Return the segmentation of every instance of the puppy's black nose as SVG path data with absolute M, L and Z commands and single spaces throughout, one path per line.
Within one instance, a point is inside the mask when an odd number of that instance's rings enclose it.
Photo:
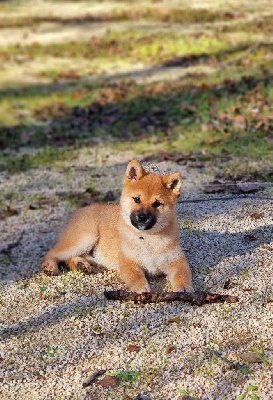
M 133 212 L 130 217 L 131 222 L 134 227 L 140 230 L 148 230 L 152 228 L 155 224 L 157 220 L 156 219 L 155 215 L 149 211 L 146 212 L 142 210 L 138 210 L 138 211 Z
M 138 213 L 137 216 L 137 217 L 139 221 L 144 223 L 148 221 L 151 216 L 150 213 L 144 214 L 146 213 L 140 212 L 142 213 Z

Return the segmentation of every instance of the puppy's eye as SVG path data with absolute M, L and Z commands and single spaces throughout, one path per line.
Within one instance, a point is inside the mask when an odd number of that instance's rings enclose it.
M 155 208 L 157 208 L 161 206 L 163 204 L 158 201 L 156 201 L 151 205 Z
M 138 197 L 133 197 L 134 202 L 138 204 L 140 203 L 140 198 Z

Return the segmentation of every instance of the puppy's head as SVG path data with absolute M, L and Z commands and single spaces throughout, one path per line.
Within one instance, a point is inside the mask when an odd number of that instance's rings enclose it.
M 150 173 L 146 173 L 139 161 L 133 160 L 128 164 L 124 178 L 124 187 L 122 192 L 121 201 L 122 215 L 126 223 L 136 229 L 141 231 L 146 230 L 151 230 L 152 232 L 159 231 L 171 223 L 174 216 L 174 212 L 176 200 L 181 191 L 182 178 L 180 173 L 176 173 L 166 176 L 162 176 L 158 174 Z

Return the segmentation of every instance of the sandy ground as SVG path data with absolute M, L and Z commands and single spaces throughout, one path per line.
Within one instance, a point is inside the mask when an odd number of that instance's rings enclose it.
M 213 171 L 207 167 L 202 173 L 169 162 L 159 163 L 159 168 L 165 171 L 181 171 L 184 177 L 184 190 L 177 207 L 178 220 L 181 228 L 181 244 L 193 270 L 195 288 L 239 295 L 239 302 L 234 304 L 218 304 L 199 307 L 177 303 L 145 305 L 107 301 L 103 295 L 103 290 L 123 288 L 117 272 L 98 271 L 88 277 L 76 272 L 65 272 L 57 277 L 47 277 L 40 273 L 41 258 L 55 242 L 57 233 L 66 215 L 73 207 L 55 194 L 70 190 L 82 192 L 90 185 L 90 176 L 95 187 L 104 194 L 110 189 L 118 197 L 126 164 L 133 156 L 130 152 L 119 155 L 108 154 L 106 158 L 97 151 L 96 160 L 92 154 L 79 153 L 78 158 L 65 167 L 46 170 L 36 170 L 28 174 L 9 176 L 2 173 L 1 184 L 6 193 L 15 192 L 9 206 L 18 209 L 18 214 L 1 221 L 1 247 L 16 242 L 21 232 L 25 232 L 18 246 L 9 252 L 13 262 L 4 254 L 1 255 L 0 271 L 2 279 L 1 291 L 0 330 L 1 380 L 0 399 L 123 399 L 124 393 L 133 399 L 139 394 L 145 394 L 151 399 L 178 399 L 180 389 L 191 391 L 199 399 L 237 399 L 251 384 L 259 387 L 254 393 L 261 399 L 268 400 L 272 399 L 272 309 L 272 202 L 262 197 L 268 197 L 267 187 L 249 198 L 205 201 L 194 203 L 183 201 L 193 199 L 206 200 L 210 197 L 232 197 L 232 195 L 205 195 L 199 186 L 211 178 Z M 130 384 L 123 381 L 118 387 L 105 388 L 96 383 L 86 388 L 82 387 L 84 380 L 99 368 L 111 373 L 131 370 L 139 372 L 139 379 Z M 243 359 L 249 347 L 254 346 L 260 350 L 260 339 L 264 345 L 266 362 L 256 358 L 254 363 Z M 157 290 L 168 289 L 169 285 L 163 277 L 152 281 L 152 287 Z M 251 219 L 254 212 L 263 214 L 259 219 Z M 130 352 L 127 347 L 135 344 L 137 351 Z M 37 209 L 29 209 L 29 204 L 37 205 Z M 38 206 L 38 196 L 43 199 Z
M 244 396 L 247 400 L 256 395 L 258 400 L 269 400 L 273 398 L 272 372 L 273 342 L 272 282 L 273 251 L 272 200 L 269 196 L 270 187 L 266 185 L 254 195 L 240 197 L 229 194 L 209 195 L 202 192 L 202 184 L 213 180 L 217 166 L 206 165 L 202 170 L 191 169 L 169 162 L 159 163 L 159 168 L 166 171 L 180 171 L 184 177 L 184 188 L 177 207 L 182 246 L 193 270 L 195 288 L 238 295 L 240 302 L 233 304 L 216 304 L 199 307 L 178 303 L 143 305 L 107 301 L 103 295 L 103 290 L 122 288 L 123 284 L 117 272 L 97 270 L 93 275 L 85 276 L 78 272 L 63 272 L 59 277 L 46 277 L 40 271 L 41 259 L 55 243 L 59 229 L 75 205 L 64 199 L 77 192 L 84 199 L 87 187 L 97 188 L 102 197 L 111 189 L 118 200 L 122 185 L 122 178 L 128 160 L 143 157 L 130 151 L 119 153 L 102 146 L 79 151 L 74 161 L 11 175 L 0 171 L 0 198 L 19 213 L 1 220 L 0 251 L 20 240 L 7 254 L 0 252 L 0 400 L 38 400 L 137 399 L 170 400 L 179 398 L 179 390 L 185 390 L 201 400 L 234 400 L 246 393 L 251 385 L 258 387 Z M 102 25 L 89 27 L 65 26 L 60 33 L 59 26 L 41 24 L 34 33 L 30 28 L 1 30 L 0 45 L 31 42 L 38 37 L 41 43 L 68 39 L 76 34 L 81 39 L 106 31 Z M 133 370 L 139 377 L 131 383 L 122 381 L 118 387 L 106 388 L 96 383 L 83 389 L 83 381 L 100 368 L 109 373 Z M 143 71 L 140 64 L 139 79 L 160 79 L 171 78 L 170 68 L 166 73 L 160 69 Z M 27 75 L 32 65 L 22 65 L 7 78 L 7 83 L 14 82 L 14 76 L 21 82 L 35 81 Z M 237 1 L 192 1 L 192 7 L 236 7 Z M 60 8 L 51 2 L 33 1 L 32 16 L 50 9 L 53 16 Z M 94 6 L 91 2 L 86 3 L 86 9 L 75 2 L 65 9 L 64 15 L 84 14 Z M 121 2 L 96 2 L 96 13 L 116 7 Z M 29 9 L 22 2 L 15 10 L 9 9 L 9 16 L 25 16 Z M 152 287 L 157 290 L 170 289 L 164 277 L 152 280 Z M 132 74 L 132 68 L 121 67 L 114 71 L 113 79 Z M 255 13 L 256 1 L 239 1 L 238 12 L 247 7 Z M 247 350 L 253 345 L 261 354 L 264 345 L 264 354 L 260 357 Z M 269 12 L 269 1 L 259 1 L 259 7 Z M 8 4 L 2 4 L 0 16 L 7 16 Z M 178 68 L 173 71 L 174 76 L 185 73 Z M 136 345 L 135 351 L 128 351 L 128 345 Z M 123 7 L 131 7 L 130 2 L 123 3 Z M 165 1 L 175 7 L 176 1 Z M 250 216 L 256 213 L 261 215 L 256 219 Z M 91 76 L 94 82 L 101 77 Z M 203 200 L 199 202 L 184 202 L 190 200 Z

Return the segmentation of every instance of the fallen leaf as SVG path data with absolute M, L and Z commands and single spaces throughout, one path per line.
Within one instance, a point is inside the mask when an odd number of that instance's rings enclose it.
M 90 205 L 94 203 L 94 201 L 91 196 L 86 193 L 85 193 L 81 199 L 80 199 L 79 203 L 81 207 L 85 207 Z
M 190 105 L 183 103 L 182 105 L 181 103 L 180 109 L 181 111 L 185 111 L 191 114 L 195 113 L 196 111 L 196 107 L 194 105 Z
M 238 354 L 239 357 L 243 360 L 249 363 L 262 363 L 262 361 L 258 355 L 257 354 L 257 353 L 250 351 L 246 351 L 248 352 L 243 352 Z
M 36 372 L 38 373 L 35 373 L 36 378 L 40 380 L 46 380 L 46 377 L 45 376 L 40 374 L 41 373 Z
M 250 216 L 252 220 L 257 220 L 264 216 L 264 213 L 262 212 L 260 213 L 256 212 L 250 215 Z
M 218 143 L 222 141 L 222 139 L 208 138 L 210 139 L 203 140 L 201 143 L 201 144 L 206 145 L 213 145 Z
M 80 99 L 82 96 L 83 95 L 79 92 L 73 92 L 72 95 L 73 98 L 76 99 Z
M 266 122 L 263 120 L 261 120 L 257 122 L 255 126 L 256 129 L 260 129 L 266 126 Z
M 82 164 L 84 165 L 80 165 L 74 168 L 78 171 L 86 171 L 90 170 L 90 167 L 88 165 Z
M 201 131 L 203 132 L 207 132 L 209 129 L 209 125 L 207 124 L 201 124 Z
M 166 161 L 164 160 L 170 161 L 177 162 L 180 157 L 175 156 L 163 151 L 164 152 L 159 152 L 158 157 L 159 157 L 159 161 Z
M 112 192 L 111 190 L 107 192 L 104 197 L 103 200 L 107 202 L 111 202 L 116 200 L 116 198 L 113 192 L 113 190 Z
M 2 220 L 8 217 L 15 216 L 13 215 L 17 215 L 19 214 L 18 210 L 14 209 L 9 206 L 7 206 L 5 210 L 0 211 L 0 220 Z
M 250 241 L 254 241 L 258 240 L 258 238 L 251 234 L 245 234 L 244 237 L 245 239 Z
M 12 375 L 7 378 L 7 381 L 16 380 L 20 380 L 24 378 L 22 373 L 20 373 Z
M 187 163 L 187 167 L 192 168 L 203 168 L 204 166 L 205 165 L 197 161 L 190 161 Z
M 127 346 L 127 350 L 130 352 L 135 352 L 139 350 L 139 347 L 136 345 L 132 344 Z
M 209 194 L 212 193 L 219 193 L 224 191 L 224 189 L 223 185 L 206 185 L 202 187 L 204 192 Z
M 42 233 L 48 233 L 52 232 L 52 229 L 44 227 L 45 228 L 40 228 L 39 232 Z
M 179 400 L 193 400 L 193 397 L 191 396 L 185 395 L 187 396 L 180 396 L 176 399 Z
M 167 321 L 169 323 L 180 323 L 181 319 L 181 316 L 179 315 L 177 316 L 172 318 Z
M 46 205 L 51 204 L 49 205 L 54 205 L 55 201 L 53 199 L 45 198 L 39 198 L 38 200 L 38 204 L 42 206 L 42 205 Z
M 201 89 L 204 91 L 205 91 L 209 90 L 210 86 L 206 83 L 202 83 L 201 85 Z
M 174 350 L 175 350 L 175 346 L 171 345 L 166 345 L 166 353 L 169 354 Z
M 220 112 L 218 115 L 218 120 L 221 122 L 229 123 L 232 119 L 230 116 L 224 113 Z
M 219 193 L 224 191 L 225 189 L 225 185 L 221 182 L 217 180 L 215 180 L 206 185 L 203 185 L 203 191 L 206 193 Z
M 103 375 L 106 371 L 107 370 L 98 370 L 94 372 L 84 381 L 82 386 L 85 387 L 92 385 L 96 380 L 99 376 Z
M 38 204 L 33 203 L 29 204 L 28 209 L 31 210 L 35 210 L 40 208 L 42 207 Z
M 233 125 L 236 127 L 241 128 L 245 128 L 246 126 L 246 120 L 244 116 L 242 115 L 236 115 L 233 119 Z
M 117 385 L 117 380 L 114 376 L 108 375 L 105 376 L 105 377 L 100 380 L 96 382 L 96 384 L 101 386 L 105 388 L 116 387 Z
M 256 119 L 257 118 L 260 116 L 260 110 L 257 108 L 253 109 L 251 111 L 251 117 Z
M 245 183 L 234 183 L 234 185 L 229 185 L 228 190 L 229 191 L 232 193 L 237 194 L 241 194 L 254 193 L 261 189 L 261 187 L 260 185 L 256 183 L 247 182 Z
M 223 287 L 225 289 L 230 289 L 232 287 L 232 283 L 231 283 L 230 279 L 227 279 L 224 284 Z

